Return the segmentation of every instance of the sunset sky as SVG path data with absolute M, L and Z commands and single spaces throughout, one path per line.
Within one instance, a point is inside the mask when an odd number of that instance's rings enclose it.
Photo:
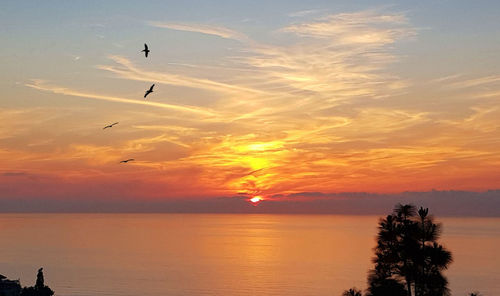
M 500 188 L 500 1 L 424 1 L 304 1 L 3 1 L 0 10 L 0 94 L 0 199 L 77 199 L 94 198 L 111 201 L 123 199 L 156 200 L 245 196 L 278 199 L 305 192 L 332 193 L 346 192 L 395 193 L 407 191 L 453 190 L 480 191 Z M 143 94 L 154 82 L 155 90 L 145 101 Z M 147 59 L 141 52 L 145 42 L 152 51 Z M 114 121 L 120 124 L 105 130 L 101 129 Z M 119 164 L 122 159 L 135 158 L 134 162 Z

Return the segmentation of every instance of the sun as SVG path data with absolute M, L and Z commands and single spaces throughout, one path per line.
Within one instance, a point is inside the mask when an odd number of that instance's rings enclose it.
M 255 196 L 252 198 L 248 200 L 254 204 L 256 204 L 263 200 L 261 196 Z

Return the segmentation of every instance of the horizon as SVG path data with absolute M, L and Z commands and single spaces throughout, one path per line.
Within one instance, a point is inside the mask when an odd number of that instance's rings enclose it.
M 280 196 L 251 202 L 250 197 L 244 195 L 228 197 L 196 198 L 185 199 L 177 198 L 149 200 L 129 199 L 101 200 L 88 198 L 84 199 L 6 199 L 0 200 L 0 213 L 145 213 L 162 213 L 224 214 L 302 214 L 311 215 L 316 214 L 325 215 L 384 215 L 397 204 L 411 204 L 419 207 L 430 208 L 435 215 L 446 217 L 500 217 L 500 190 L 489 190 L 481 192 L 459 191 L 440 191 L 434 190 L 427 192 L 406 192 L 395 194 L 382 194 L 359 192 L 327 193 L 310 192 L 296 193 L 289 196 Z

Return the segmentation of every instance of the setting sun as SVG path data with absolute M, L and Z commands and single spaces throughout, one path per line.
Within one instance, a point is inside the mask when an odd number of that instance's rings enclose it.
M 258 196 L 256 196 L 252 198 L 251 197 L 250 201 L 255 204 L 256 203 L 258 203 L 263 200 L 262 197 Z

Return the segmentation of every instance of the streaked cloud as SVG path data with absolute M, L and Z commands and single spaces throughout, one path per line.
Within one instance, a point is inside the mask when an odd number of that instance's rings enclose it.
M 324 11 L 323 9 L 310 9 L 306 10 L 303 10 L 292 12 L 287 15 L 290 17 L 302 17 L 316 14 L 320 13 Z
M 445 83 L 445 87 L 456 89 L 464 89 L 474 87 L 483 86 L 500 85 L 500 75 L 491 75 L 477 78 L 461 79 L 457 79 L 462 76 L 452 76 L 445 80 L 449 83 Z
M 99 65 L 97 68 L 108 71 L 126 79 L 133 80 L 150 82 L 151 81 L 157 81 L 164 84 L 169 84 L 179 86 L 183 86 L 195 88 L 206 89 L 221 92 L 240 92 L 261 93 L 259 90 L 243 87 L 236 85 L 216 81 L 204 78 L 198 78 L 177 74 L 173 74 L 162 72 L 145 71 L 134 66 L 130 60 L 124 57 L 118 56 L 110 56 L 110 59 L 114 61 L 118 66 Z
M 52 92 L 52 93 L 91 99 L 122 103 L 131 104 L 142 105 L 161 108 L 184 112 L 194 113 L 207 116 L 213 116 L 216 114 L 209 110 L 197 107 L 192 107 L 175 105 L 169 104 L 150 101 L 146 101 L 136 100 L 112 96 L 93 94 L 77 91 L 62 87 L 49 85 L 43 80 L 36 79 L 29 83 L 25 84 L 25 86 L 39 90 Z
M 205 24 L 185 23 L 162 22 L 156 21 L 151 21 L 147 23 L 151 26 L 161 28 L 198 33 L 216 36 L 227 39 L 231 39 L 236 40 L 242 42 L 246 42 L 250 39 L 245 35 L 239 32 L 220 26 L 209 25 Z
M 415 29 L 407 25 L 408 21 L 404 14 L 392 13 L 379 13 L 375 11 L 363 11 L 354 13 L 344 13 L 331 15 L 317 21 L 294 24 L 281 29 L 285 32 L 290 32 L 301 36 L 315 38 L 331 38 L 334 43 L 341 45 L 366 44 L 374 44 L 372 45 L 392 43 L 396 40 L 402 37 L 415 36 Z M 389 27 L 383 27 L 387 25 L 392 25 Z

